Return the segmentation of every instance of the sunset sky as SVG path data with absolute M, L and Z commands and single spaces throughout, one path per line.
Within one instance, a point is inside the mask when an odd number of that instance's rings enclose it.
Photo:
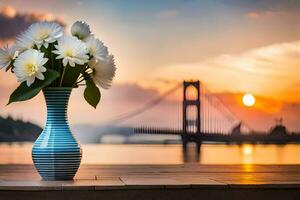
M 12 42 L 17 34 L 25 29 L 30 23 L 43 20 L 55 20 L 65 24 L 67 31 L 75 20 L 83 20 L 90 24 L 92 30 L 108 47 L 115 56 L 117 67 L 117 75 L 112 88 L 108 91 L 103 91 L 102 100 L 99 107 L 95 110 L 86 104 L 82 96 L 82 89 L 74 91 L 71 101 L 69 113 L 71 124 L 100 124 L 108 121 L 116 116 L 134 109 L 155 98 L 175 85 L 185 79 L 200 79 L 209 90 L 217 95 L 229 109 L 235 115 L 254 129 L 267 131 L 275 122 L 276 118 L 282 117 L 289 130 L 294 131 L 300 131 L 299 117 L 300 113 L 300 0 L 155 0 L 147 1 L 135 0 L 63 1 L 55 0 L 49 1 L 19 0 L 0 0 L 0 42 L 1 46 L 7 42 Z M 0 115 L 10 115 L 32 121 L 43 125 L 45 118 L 45 108 L 44 101 L 41 95 L 31 101 L 5 106 L 11 92 L 18 85 L 13 75 L 0 71 Z M 160 105 L 145 113 L 130 120 L 127 124 L 140 124 L 163 125 L 167 123 L 179 124 L 180 119 L 176 117 L 181 110 L 180 105 L 182 91 L 179 90 Z M 256 98 L 256 104 L 252 107 L 247 107 L 242 104 L 242 96 L 246 93 L 252 93 Z M 163 116 L 161 120 L 157 120 L 157 116 Z

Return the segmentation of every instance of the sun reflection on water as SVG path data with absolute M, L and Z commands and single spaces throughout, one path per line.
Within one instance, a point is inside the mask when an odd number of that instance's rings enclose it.
M 242 146 L 242 151 L 245 156 L 248 156 L 252 154 L 253 152 L 253 146 L 248 144 L 246 144 Z
M 241 154 L 242 158 L 243 164 L 248 164 L 253 163 L 253 145 L 249 144 L 243 144 L 241 148 L 242 156 Z

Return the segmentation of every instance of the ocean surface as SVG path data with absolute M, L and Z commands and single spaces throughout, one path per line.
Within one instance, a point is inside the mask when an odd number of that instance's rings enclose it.
M 237 145 L 213 144 L 203 144 L 201 147 L 200 154 L 196 153 L 194 146 L 189 146 L 188 150 L 184 152 L 180 144 L 165 145 L 159 144 L 152 145 L 126 144 L 82 144 L 83 154 L 82 164 L 181 164 L 187 162 L 192 162 L 202 164 L 300 164 L 300 144 L 274 145 L 253 145 L 249 144 Z M 0 146 L 0 164 L 32 164 L 31 155 L 31 143 L 16 143 L 10 144 L 2 143 Z

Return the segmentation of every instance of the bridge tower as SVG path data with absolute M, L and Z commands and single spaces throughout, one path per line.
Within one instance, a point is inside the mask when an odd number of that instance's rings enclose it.
M 183 84 L 183 126 L 182 131 L 183 129 L 182 136 L 183 148 L 186 149 L 187 145 L 187 143 L 191 142 L 195 142 L 196 143 L 198 152 L 200 151 L 201 140 L 201 136 L 200 105 L 200 81 L 184 81 Z M 195 91 L 194 98 L 189 97 L 187 94 L 190 89 L 191 91 L 191 89 Z

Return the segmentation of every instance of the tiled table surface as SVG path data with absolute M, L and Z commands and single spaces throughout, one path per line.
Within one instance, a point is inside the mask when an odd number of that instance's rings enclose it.
M 0 190 L 17 190 L 28 191 L 45 190 L 49 191 L 64 190 L 107 190 L 122 189 L 173 188 L 197 188 L 201 187 L 210 188 L 300 188 L 300 165 L 209 165 L 186 164 L 182 165 L 82 165 L 73 181 L 42 181 L 32 165 L 0 165 Z

